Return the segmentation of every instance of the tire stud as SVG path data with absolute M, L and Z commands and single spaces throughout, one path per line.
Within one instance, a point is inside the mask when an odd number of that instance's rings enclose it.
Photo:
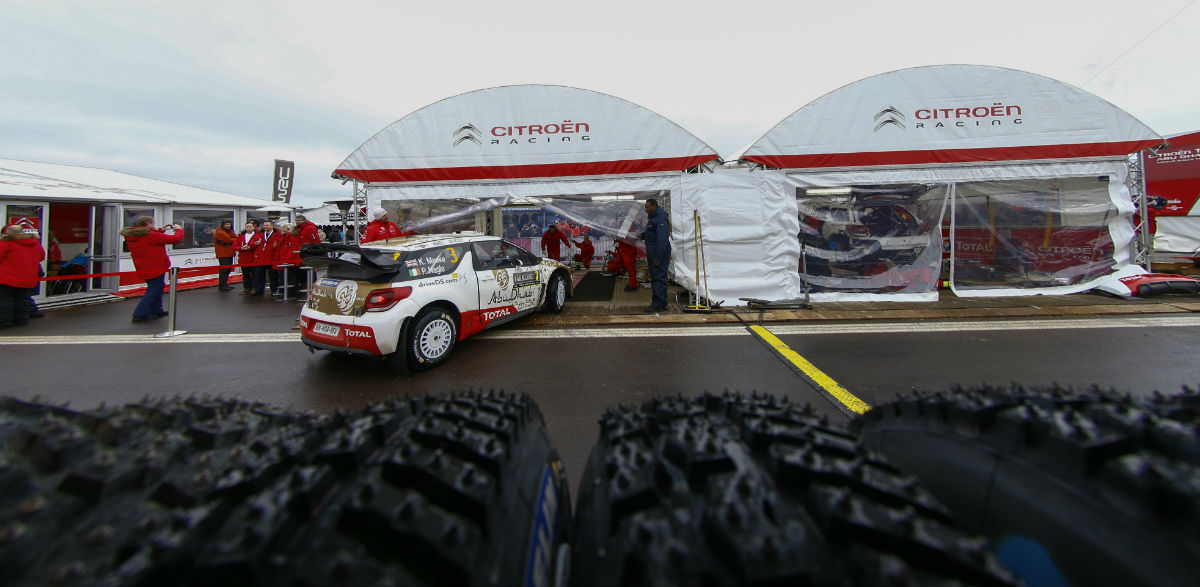
M 399 510 L 397 514 L 397 519 L 400 523 L 405 524 L 410 523 L 414 518 L 416 513 L 416 509 L 412 501 L 407 501 Z
M 764 540 L 761 552 L 762 557 L 769 561 L 774 562 L 778 560 L 780 556 L 780 551 L 779 546 L 774 536 L 767 536 Z
M 635 539 L 639 544 L 646 545 L 650 544 L 653 538 L 653 533 L 648 524 L 644 523 L 638 525 L 635 531 Z
M 460 533 L 461 532 L 458 526 L 451 526 L 444 534 L 442 538 L 443 544 L 449 547 L 457 546 L 461 538 Z

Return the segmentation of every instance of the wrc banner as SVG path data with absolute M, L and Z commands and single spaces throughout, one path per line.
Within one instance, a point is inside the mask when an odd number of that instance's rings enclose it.
M 806 168 L 936 164 L 1091 157 L 1120 157 L 1162 143 L 1162 138 L 1132 116 L 1092 94 L 1056 80 L 1025 72 L 989 66 L 948 65 L 912 68 L 869 77 L 825 95 L 791 114 L 742 153 L 742 159 L 775 167 L 794 169 Z
M 680 171 L 719 158 L 714 150 L 698 138 L 658 114 L 630 102 L 601 93 L 563 86 L 517 85 L 473 91 L 431 104 L 393 123 L 358 148 L 338 166 L 334 176 L 371 183 L 455 181 L 583 176 Z
M 273 178 L 272 201 L 290 203 L 294 181 L 294 162 L 290 161 L 276 159 Z

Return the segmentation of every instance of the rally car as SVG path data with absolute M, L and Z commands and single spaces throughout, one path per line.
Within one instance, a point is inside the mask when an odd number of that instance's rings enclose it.
M 399 371 L 426 370 L 444 362 L 458 340 L 542 309 L 558 314 L 572 294 L 568 268 L 556 261 L 538 257 L 507 240 L 475 232 L 405 237 L 361 245 L 322 243 L 305 246 L 301 253 L 305 264 L 318 270 L 300 318 L 302 340 L 311 350 L 318 349 L 384 357 Z

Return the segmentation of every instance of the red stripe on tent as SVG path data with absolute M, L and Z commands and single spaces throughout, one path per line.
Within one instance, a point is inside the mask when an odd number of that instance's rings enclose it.
M 544 177 L 580 176 L 679 171 L 717 159 L 717 154 L 683 157 L 553 164 L 432 168 L 416 169 L 385 169 L 365 170 L 337 169 L 336 174 L 367 182 L 404 182 L 494 179 L 522 179 Z
M 803 155 L 745 155 L 746 160 L 774 167 L 787 169 L 806 168 L 925 164 L 1048 159 L 1112 156 L 1127 155 L 1160 144 L 1160 140 L 1143 140 L 1119 142 L 988 148 L 971 148 L 961 149 L 835 153 Z

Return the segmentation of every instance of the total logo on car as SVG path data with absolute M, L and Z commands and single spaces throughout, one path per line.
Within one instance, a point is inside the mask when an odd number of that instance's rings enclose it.
M 311 348 L 385 357 L 397 371 L 425 370 L 444 362 L 457 342 L 473 334 L 543 309 L 555 314 L 561 311 L 572 291 L 567 267 L 553 260 L 541 258 L 504 239 L 472 232 L 407 237 L 358 245 L 322 243 L 305 246 L 301 253 L 305 264 L 318 270 L 301 315 L 301 339 Z

